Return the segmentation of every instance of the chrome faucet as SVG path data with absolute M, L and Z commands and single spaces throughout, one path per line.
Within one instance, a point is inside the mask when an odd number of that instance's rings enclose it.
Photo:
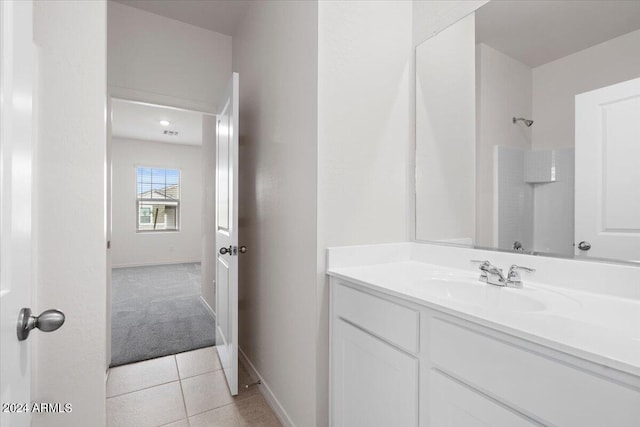
M 481 272 L 479 280 L 486 283 L 497 286 L 505 286 L 506 279 L 501 269 L 497 267 L 492 264 L 487 260 L 471 260 L 471 262 L 478 263 L 480 264 L 478 268 L 479 268 Z
M 511 266 L 506 276 L 504 274 L 502 270 L 492 264 L 487 260 L 470 260 L 474 263 L 479 263 L 479 268 L 481 272 L 479 280 L 495 286 L 518 288 L 522 288 L 522 281 L 519 272 L 521 270 L 528 272 L 534 272 L 536 269 L 515 265 L 515 264 Z

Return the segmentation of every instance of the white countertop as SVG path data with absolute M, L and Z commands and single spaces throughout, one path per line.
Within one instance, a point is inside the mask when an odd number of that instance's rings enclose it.
M 384 263 L 360 266 L 329 267 L 328 275 L 352 282 L 441 311 L 456 315 L 492 328 L 584 359 L 640 377 L 640 300 L 586 292 L 536 283 L 523 274 L 523 289 L 502 288 L 480 282 L 476 272 L 411 260 L 402 260 Z

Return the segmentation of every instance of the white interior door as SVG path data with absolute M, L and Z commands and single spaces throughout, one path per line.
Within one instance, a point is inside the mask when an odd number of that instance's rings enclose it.
M 238 125 L 239 105 L 238 107 L 239 77 L 238 73 L 233 73 L 221 105 L 222 109 L 218 117 L 216 149 L 216 243 L 217 247 L 216 262 L 216 344 L 218 352 L 231 393 L 236 396 L 238 389 L 238 241 L 238 160 L 239 154 Z
M 615 258 L 640 261 L 640 163 L 640 78 L 576 95 L 576 112 L 575 123 L 576 139 L 575 160 L 576 164 L 575 219 L 576 254 L 581 256 Z
M 16 330 L 18 315 L 22 307 L 31 307 L 31 249 L 32 163 L 33 117 L 32 112 L 34 65 L 35 52 L 32 35 L 32 1 L 1 1 L 0 6 L 0 100 L 0 205 L 0 312 L 1 318 L 0 351 L 0 365 L 1 403 L 30 404 L 31 359 L 30 340 L 18 341 Z M 5 412 L 4 404 L 0 417 L 0 425 L 18 427 L 30 425 L 30 414 Z

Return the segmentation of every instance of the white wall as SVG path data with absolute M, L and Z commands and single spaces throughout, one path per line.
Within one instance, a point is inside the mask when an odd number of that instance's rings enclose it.
M 476 237 L 478 245 L 491 247 L 496 246 L 498 242 L 494 240 L 494 147 L 499 146 L 526 149 L 531 149 L 531 128 L 527 128 L 522 122 L 512 124 L 512 117 L 532 118 L 532 70 L 526 65 L 481 42 L 477 47 L 477 100 L 478 104 L 477 125 L 477 148 L 476 159 L 477 175 L 476 204 L 477 208 Z M 532 249 L 531 232 L 532 224 L 528 224 L 528 230 L 523 235 L 528 236 L 525 248 Z M 521 161 L 518 166 L 521 170 L 524 165 Z
M 113 267 L 190 262 L 199 262 L 201 258 L 202 214 L 202 147 L 116 138 L 112 139 L 112 236 L 111 247 Z M 137 166 L 171 168 L 181 170 L 180 221 L 180 230 L 176 232 L 158 232 L 136 233 L 136 170 Z
M 316 287 L 316 273 L 317 97 L 317 32 L 318 6 L 316 2 L 269 1 L 265 2 L 252 2 L 242 23 L 233 37 L 234 70 L 240 73 L 240 171 L 239 244 L 247 246 L 248 252 L 239 258 L 239 340 L 241 349 L 258 370 L 291 422 L 300 427 L 315 425 L 316 411 Z
M 37 1 L 34 6 L 34 39 L 38 47 L 38 135 L 36 167 L 36 242 L 35 253 L 36 289 L 33 308 L 35 314 L 50 308 L 59 308 L 66 313 L 66 323 L 54 333 L 34 332 L 29 340 L 34 347 L 32 402 L 67 402 L 73 404 L 73 412 L 65 414 L 33 414 L 33 425 L 51 427 L 105 426 L 106 306 L 106 184 L 105 177 L 106 155 L 106 5 L 104 1 Z
M 108 79 L 110 94 L 114 96 L 197 109 L 215 113 L 216 108 L 231 73 L 231 37 L 147 12 L 115 2 L 108 1 Z
M 452 24 L 473 12 L 490 0 L 413 0 L 413 43 L 416 46 L 448 27 Z
M 533 70 L 533 112 L 535 123 L 533 127 L 533 145 L 535 149 L 568 147 L 575 146 L 575 95 L 606 86 L 635 78 L 640 77 L 640 55 L 637 50 L 640 45 L 640 30 L 638 30 L 538 67 Z
M 308 3 L 298 2 L 264 2 L 253 4 L 234 40 L 234 69 L 240 73 L 241 185 L 241 240 L 250 250 L 241 260 L 240 345 L 260 372 L 295 426 L 328 424 L 328 316 L 324 267 L 325 248 L 330 245 L 385 242 L 408 239 L 411 146 L 409 113 L 412 101 L 410 82 L 412 58 L 411 4 L 407 2 Z M 266 46 L 281 46 L 275 51 L 265 54 Z
M 318 69 L 318 283 L 317 298 L 318 310 L 317 341 L 318 413 L 317 426 L 328 425 L 328 290 L 324 273 L 326 248 L 331 246 L 411 240 L 413 206 L 411 197 L 413 185 L 413 126 L 412 115 L 414 100 L 413 85 L 412 2 L 378 1 L 358 2 L 319 2 Z
M 476 89 L 475 16 L 471 14 L 426 41 L 416 48 L 416 152 L 416 238 L 420 240 L 471 239 L 475 238 L 476 158 Z

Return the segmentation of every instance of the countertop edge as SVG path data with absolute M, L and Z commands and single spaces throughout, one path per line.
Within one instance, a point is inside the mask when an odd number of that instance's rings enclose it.
M 451 315 L 512 336 L 577 358 L 606 368 L 615 370 L 625 375 L 636 377 L 640 384 L 640 367 L 587 350 L 564 344 L 560 342 L 513 327 L 442 305 L 438 303 L 393 290 L 382 286 L 331 270 L 325 272 L 328 276 L 354 283 L 381 293 L 408 301 L 446 314 Z

